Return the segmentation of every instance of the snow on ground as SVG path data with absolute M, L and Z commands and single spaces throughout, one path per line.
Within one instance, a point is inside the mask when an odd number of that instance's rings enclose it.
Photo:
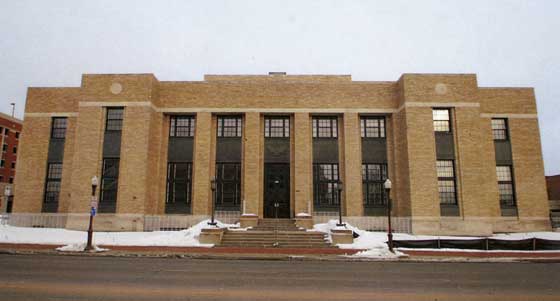
M 204 220 L 188 229 L 180 231 L 127 232 L 94 232 L 93 239 L 93 244 L 98 245 L 142 246 L 182 246 L 212 247 L 212 244 L 200 244 L 198 238 L 202 229 L 213 227 L 208 225 L 209 220 Z M 62 229 L 48 228 L 38 228 L 16 227 L 5 225 L 0 225 L 0 243 L 30 243 L 37 244 L 70 245 L 84 243 L 87 238 L 87 232 Z M 238 227 L 238 224 L 225 224 L 217 221 L 219 228 L 233 227 Z
M 351 256 L 356 257 L 383 258 L 393 258 L 402 255 L 406 255 L 395 250 L 395 254 L 390 252 L 386 243 L 387 239 L 387 232 L 376 232 L 361 230 L 347 223 L 345 228 L 336 226 L 338 220 L 330 220 L 329 222 L 320 224 L 315 224 L 312 231 L 317 231 L 327 233 L 329 242 L 332 242 L 331 238 L 330 231 L 334 229 L 348 229 L 353 231 L 360 236 L 354 239 L 354 243 L 350 244 L 337 244 L 340 249 L 364 249 L 365 250 Z M 496 234 L 488 238 L 508 240 L 517 240 L 533 238 L 537 238 L 553 240 L 560 240 L 560 232 L 531 232 L 527 233 Z M 393 233 L 393 240 L 422 240 L 445 239 L 450 239 L 465 240 L 482 238 L 483 237 L 452 236 L 441 236 L 419 235 L 414 235 L 403 233 Z M 475 251 L 479 252 L 481 250 L 445 249 L 428 249 L 439 251 Z M 399 248 L 401 251 L 406 249 Z
M 81 252 L 85 251 L 86 243 L 74 243 L 76 244 L 71 244 L 57 248 L 55 249 L 59 251 L 70 252 Z M 102 252 L 107 251 L 110 249 L 101 248 L 97 246 L 93 245 L 93 250 L 90 252 Z

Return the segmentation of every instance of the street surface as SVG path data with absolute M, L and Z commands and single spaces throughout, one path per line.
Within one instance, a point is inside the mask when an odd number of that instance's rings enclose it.
M 169 258 L 136 258 L 34 255 L 12 255 L 0 254 L 0 300 L 261 300 L 541 300 L 560 300 L 560 263 L 437 263 L 381 262 L 299 261 L 228 260 L 212 260 Z

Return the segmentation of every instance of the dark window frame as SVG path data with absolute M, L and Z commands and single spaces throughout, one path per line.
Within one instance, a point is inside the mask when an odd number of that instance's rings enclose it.
M 334 209 L 339 207 L 338 193 L 337 189 L 340 182 L 340 167 L 338 163 L 313 163 L 313 198 L 314 208 L 321 209 Z M 324 177 L 324 173 L 321 173 L 324 167 L 328 167 L 327 177 Z
M 192 162 L 168 162 L 167 171 L 167 181 L 166 200 L 166 204 L 173 204 L 180 203 L 176 201 L 176 194 L 175 190 L 177 184 L 182 184 L 185 189 L 185 198 L 184 205 L 190 206 L 192 202 L 192 180 L 193 166 Z M 177 165 L 181 164 L 186 165 L 187 172 L 184 178 L 177 178 Z
M 60 193 L 61 187 L 61 183 L 63 168 L 63 162 L 48 162 L 47 164 L 46 177 L 44 191 L 43 200 L 43 204 L 55 204 L 59 202 Z
M 360 134 L 362 139 L 386 139 L 386 120 L 385 116 L 360 116 Z M 374 120 L 378 121 L 377 126 L 372 126 L 368 125 L 368 120 Z M 369 128 L 373 130 L 373 133 L 368 132 Z M 374 134 L 377 133 L 377 136 Z
M 264 123 L 264 138 L 290 138 L 290 116 L 265 116 Z M 277 121 L 279 120 L 283 122 L 281 126 L 273 125 L 273 121 Z M 279 136 L 278 133 L 282 133 Z M 280 131 L 277 130 L 280 129 Z
M 434 132 L 439 133 L 452 133 L 453 128 L 452 125 L 452 112 L 450 108 L 432 108 L 432 114 L 433 128 Z M 447 113 L 447 120 L 445 119 L 436 119 L 436 112 L 438 112 L 439 111 L 446 111 Z
M 123 126 L 124 114 L 124 107 L 108 107 L 107 106 L 106 111 L 105 131 L 122 131 Z
M 66 137 L 67 125 L 68 122 L 67 117 L 53 117 L 51 120 L 51 139 L 65 139 Z
M 338 131 L 339 127 L 338 120 L 338 116 L 312 116 L 312 139 L 338 139 L 339 134 Z M 328 135 L 323 135 L 320 133 L 325 133 L 325 129 Z M 328 125 L 325 125 L 324 122 L 328 122 Z
M 241 138 L 243 130 L 242 131 L 243 123 L 243 116 L 239 115 L 224 115 L 220 116 L 217 116 L 217 137 L 222 138 Z M 234 119 L 235 123 L 234 125 L 226 124 L 226 120 Z M 235 132 L 234 136 L 230 133 Z M 232 132 L 231 129 L 235 130 Z
M 436 170 L 438 182 L 438 193 L 441 206 L 442 205 L 458 205 L 457 188 L 455 160 L 436 160 Z M 448 174 L 442 175 L 443 173 L 439 168 L 448 168 L 451 167 L 451 175 Z M 446 163 L 451 162 L 451 166 L 443 166 L 439 163 Z M 448 190 L 452 188 L 452 192 Z M 450 182 L 453 185 L 449 185 Z
M 513 165 L 496 165 L 496 173 L 497 177 L 498 187 L 500 206 L 503 208 L 512 208 L 517 206 L 516 199 L 515 187 L 514 174 Z M 508 167 L 509 172 L 510 181 L 500 180 L 499 175 L 500 173 L 498 169 L 500 167 Z M 507 186 L 506 185 L 510 187 L 511 194 L 504 194 L 502 188 Z M 508 195 L 512 197 L 507 199 L 503 197 Z
M 491 121 L 491 126 L 492 130 L 493 140 L 498 141 L 508 141 L 509 139 L 509 128 L 508 119 L 506 118 L 492 118 Z M 494 123 L 498 121 L 503 121 L 503 128 L 497 128 L 494 126 L 499 124 Z
M 101 175 L 101 180 L 99 200 L 99 207 L 111 207 L 115 205 L 117 201 L 118 195 L 118 182 L 120 170 L 120 158 L 103 158 Z M 108 198 L 106 197 L 109 192 L 113 193 L 114 197 Z M 110 175 L 109 173 L 109 168 L 115 168 Z M 107 189 L 107 185 L 112 185 L 112 189 Z M 109 165 L 112 161 L 113 165 Z M 111 194 L 108 195 L 112 196 Z
M 239 210 L 241 203 L 241 162 L 216 162 L 216 208 L 222 210 Z M 232 193 L 231 191 L 224 192 L 224 187 L 228 187 L 233 188 L 233 197 L 231 202 L 224 202 L 224 193 Z M 232 167 L 234 175 L 233 178 L 226 178 L 225 172 L 226 167 Z
M 170 118 L 169 137 L 173 137 L 180 138 L 185 137 L 190 138 L 194 137 L 195 133 L 196 125 L 196 117 L 193 115 L 171 115 Z M 180 124 L 180 121 L 186 121 L 186 125 L 184 124 Z
M 384 186 L 385 181 L 388 177 L 388 168 L 387 164 L 383 163 L 367 163 L 365 161 L 362 165 L 362 185 L 363 203 L 365 207 L 384 207 L 387 205 L 387 201 Z M 372 177 L 373 174 L 369 171 L 376 169 L 375 166 L 379 166 L 379 172 L 378 177 Z M 373 195 L 373 199 L 369 198 Z M 373 192 L 369 190 L 375 190 Z

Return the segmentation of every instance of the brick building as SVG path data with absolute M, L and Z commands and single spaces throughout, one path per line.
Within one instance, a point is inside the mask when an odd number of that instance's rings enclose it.
M 262 218 L 272 217 L 293 218 L 299 213 L 310 213 L 314 216 L 336 214 L 340 199 L 343 215 L 353 218 L 384 215 L 387 203 L 382 184 L 388 176 L 392 181 L 393 216 L 410 217 L 413 233 L 452 234 L 487 234 L 495 232 L 550 230 L 549 212 L 534 92 L 532 88 L 480 88 L 475 74 L 405 74 L 397 81 L 378 82 L 354 81 L 348 75 L 291 75 L 272 73 L 268 75 L 206 75 L 204 81 L 182 82 L 159 81 L 151 74 L 83 74 L 81 87 L 57 88 L 29 88 L 16 186 L 17 194 L 14 210 L 18 212 L 88 213 L 92 176 L 97 175 L 102 181 L 96 223 L 107 229 L 138 229 L 144 215 L 210 215 L 215 186 L 216 210 L 254 214 Z M 87 216 L 68 220 L 67 228 L 85 228 Z
M 14 181 L 15 175 L 19 140 L 22 129 L 22 121 L 0 112 L 0 140 L 2 147 L 2 151 L 0 161 L 0 213 L 5 210 L 10 211 L 11 209 L 11 203 L 5 200 L 4 192 L 5 186 L 11 186 Z

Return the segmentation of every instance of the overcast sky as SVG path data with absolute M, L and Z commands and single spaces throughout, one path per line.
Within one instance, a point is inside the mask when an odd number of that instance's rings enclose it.
M 355 80 L 397 80 L 402 73 L 477 73 L 479 86 L 494 86 L 535 87 L 545 164 L 547 175 L 560 173 L 560 105 L 560 0 L 495 1 L 416 1 L 197 1 L 26 1 L 0 0 L 0 112 L 11 113 L 10 102 L 16 102 L 16 116 L 22 118 L 27 86 L 80 86 L 81 73 L 154 73 L 159 80 L 201 80 L 204 74 L 265 74 L 269 71 L 285 71 L 291 74 L 351 74 Z

